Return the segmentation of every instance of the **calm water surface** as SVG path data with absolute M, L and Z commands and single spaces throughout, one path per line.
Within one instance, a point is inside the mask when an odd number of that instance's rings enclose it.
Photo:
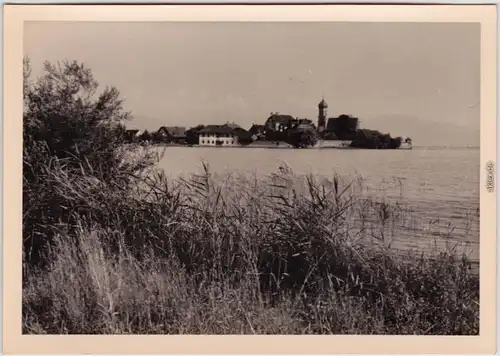
M 474 259 L 478 259 L 479 231 L 479 164 L 480 152 L 478 148 L 431 148 L 415 148 L 411 150 L 350 150 L 320 149 L 296 150 L 286 149 L 167 147 L 160 165 L 170 176 L 178 176 L 202 171 L 201 161 L 208 162 L 211 172 L 220 173 L 247 173 L 265 175 L 277 172 L 279 166 L 285 163 L 297 174 L 306 174 L 310 173 L 331 178 L 336 173 L 346 177 L 362 176 L 366 185 L 373 195 L 382 196 L 386 199 L 403 201 L 410 206 L 414 216 L 412 220 L 408 220 L 406 228 L 394 234 L 394 243 L 405 247 L 421 249 L 431 245 L 449 248 L 467 245 L 466 248 Z

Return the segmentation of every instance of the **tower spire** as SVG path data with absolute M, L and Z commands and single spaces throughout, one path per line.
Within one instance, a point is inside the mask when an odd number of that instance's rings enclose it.
M 322 99 L 318 105 L 318 123 L 317 128 L 319 132 L 323 132 L 325 130 L 326 126 L 327 110 L 328 106 L 325 100 L 324 101 L 324 96 L 323 94 Z

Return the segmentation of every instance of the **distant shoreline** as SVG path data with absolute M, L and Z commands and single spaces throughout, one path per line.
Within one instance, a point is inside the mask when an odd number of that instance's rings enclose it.
M 160 147 L 174 147 L 197 148 L 211 148 L 238 149 L 242 148 L 265 149 L 299 149 L 285 143 L 282 143 L 278 146 L 274 144 L 265 142 L 267 144 L 252 144 L 248 145 L 228 146 L 211 146 L 195 145 L 191 145 L 172 143 L 156 143 L 150 145 Z M 481 148 L 478 146 L 440 146 L 435 145 L 431 146 L 413 146 L 412 149 L 415 150 L 440 150 L 445 149 L 449 150 L 456 149 L 462 150 L 465 149 L 478 150 Z M 314 149 L 324 149 L 347 150 L 382 150 L 384 151 L 388 149 L 368 149 L 352 147 L 336 147 L 338 146 L 330 147 L 331 146 L 323 147 L 316 147 L 305 148 L 309 150 Z M 394 150 L 410 150 L 409 148 L 401 147 Z
M 324 141 L 319 141 L 316 145 L 307 147 L 295 147 L 288 143 L 281 141 L 277 142 L 273 141 L 257 141 L 249 144 L 221 145 L 220 146 L 214 145 L 206 145 L 178 143 L 149 143 L 154 146 L 167 147 L 186 147 L 193 148 L 191 147 L 206 148 L 224 148 L 228 149 L 233 148 L 255 148 L 278 149 L 351 149 L 349 150 L 358 149 L 369 149 L 373 150 L 376 148 L 351 147 L 351 141 L 331 140 L 326 140 Z M 411 150 L 411 146 L 404 147 L 392 148 L 385 148 L 384 150 L 390 149 Z M 377 150 L 383 149 L 381 148 Z

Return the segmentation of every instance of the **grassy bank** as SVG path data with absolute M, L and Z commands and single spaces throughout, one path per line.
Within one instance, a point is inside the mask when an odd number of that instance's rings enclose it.
M 417 255 L 401 256 L 379 244 L 377 248 L 363 244 L 362 231 L 352 225 L 350 215 L 363 213 L 368 220 L 381 222 L 398 218 L 401 209 L 357 195 L 357 182 L 343 182 L 340 178 L 319 182 L 310 176 L 300 185 L 292 173 L 282 172 L 264 180 L 242 176 L 213 180 L 208 172 L 190 179 L 169 182 L 161 173 L 143 180 L 136 190 L 112 193 L 102 187 L 97 191 L 83 176 L 80 183 L 60 181 L 67 196 L 84 196 L 88 206 L 95 206 L 95 220 L 77 220 L 75 231 L 58 234 L 46 258 L 51 261 L 49 268 L 42 272 L 27 266 L 23 299 L 24 333 L 202 333 L 216 334 L 263 333 L 446 334 L 477 334 L 479 322 L 478 292 L 479 280 L 466 259 L 456 262 L 456 256 L 443 252 L 431 259 Z M 108 201 L 107 206 L 99 207 L 99 201 Z
M 350 182 L 339 178 L 299 177 L 284 168 L 271 177 L 229 176 L 215 179 L 209 171 L 181 180 L 171 181 L 154 167 L 158 159 L 153 148 L 125 144 L 123 122 L 130 117 L 123 109 L 118 89 L 108 87 L 100 93 L 89 69 L 74 60 L 55 65 L 46 62 L 43 75 L 37 81 L 31 81 L 29 61 L 24 62 L 23 182 L 23 333 L 176 333 L 229 334 L 249 333 L 272 334 L 344 333 L 361 334 L 479 334 L 479 278 L 466 258 L 449 251 L 427 256 L 417 253 L 402 256 L 389 249 L 384 237 L 373 233 L 378 226 L 407 226 L 411 210 L 363 195 L 362 180 Z

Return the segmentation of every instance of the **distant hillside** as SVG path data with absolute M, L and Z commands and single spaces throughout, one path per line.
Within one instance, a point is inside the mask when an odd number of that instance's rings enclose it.
M 362 120 L 361 127 L 378 130 L 386 133 L 390 133 L 393 136 L 410 136 L 413 140 L 415 146 L 464 146 L 468 145 L 479 146 L 480 140 L 480 132 L 479 119 L 476 125 L 471 125 L 467 127 L 441 122 L 432 122 L 412 116 L 398 115 L 383 115 L 370 119 Z

